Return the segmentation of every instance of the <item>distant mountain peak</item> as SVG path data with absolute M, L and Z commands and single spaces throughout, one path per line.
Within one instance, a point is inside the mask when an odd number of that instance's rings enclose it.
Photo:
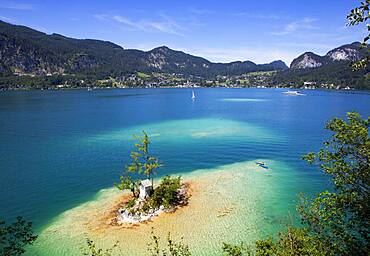
M 164 46 L 161 46 L 154 48 L 148 52 L 157 52 L 166 53 L 171 51 L 175 51 L 173 50 L 168 47 L 163 45 Z
M 290 68 L 295 69 L 299 69 L 314 68 L 322 66 L 323 64 L 321 59 L 322 57 L 312 52 L 305 52 L 305 53 L 301 55 L 292 61 Z
M 277 60 L 273 61 L 267 64 L 268 65 L 272 66 L 279 70 L 284 70 L 289 68 L 284 61 L 280 60 Z
M 325 55 L 334 61 L 355 61 L 360 59 L 361 57 L 361 53 L 360 48 L 361 44 L 358 42 L 354 42 L 354 43 L 341 46 L 330 51 Z
M 295 69 L 317 68 L 326 65 L 335 64 L 333 63 L 342 62 L 357 61 L 363 57 L 366 50 L 361 47 L 361 43 L 355 41 L 354 43 L 343 45 L 334 49 L 330 50 L 326 55 L 322 56 L 316 54 L 312 52 L 307 52 L 299 56 L 292 61 L 290 68 Z

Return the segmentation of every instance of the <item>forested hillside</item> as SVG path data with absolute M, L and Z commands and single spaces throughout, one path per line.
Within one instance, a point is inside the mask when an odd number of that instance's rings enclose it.
M 361 58 L 366 50 L 362 48 L 359 43 L 344 45 L 330 51 L 324 56 L 320 56 L 311 52 L 307 52 L 293 60 L 289 68 L 280 60 L 265 64 L 256 64 L 251 61 L 237 61 L 229 63 L 213 63 L 201 57 L 191 55 L 162 46 L 146 52 L 141 50 L 127 49 L 107 41 L 69 38 L 58 34 L 49 35 L 24 26 L 14 25 L 0 21 L 0 89 L 17 88 L 52 88 L 56 86 L 68 87 L 113 86 L 119 87 L 136 86 L 150 86 L 154 87 L 171 85 L 172 81 L 178 81 L 177 86 L 186 81 L 190 86 L 209 84 L 224 85 L 214 82 L 221 76 L 225 77 L 220 80 L 237 81 L 241 80 L 240 76 L 248 73 L 262 71 L 277 71 L 259 79 L 264 81 L 263 86 L 283 86 L 302 87 L 305 82 L 312 82 L 316 87 L 333 88 L 342 88 L 347 87 L 359 89 L 370 89 L 369 80 L 369 69 L 353 72 L 350 67 L 350 63 Z

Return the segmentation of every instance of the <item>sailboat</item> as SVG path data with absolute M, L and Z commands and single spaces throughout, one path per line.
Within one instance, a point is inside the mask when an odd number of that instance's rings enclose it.
M 194 101 L 196 97 L 195 96 L 194 91 L 192 91 L 192 95 L 191 99 Z

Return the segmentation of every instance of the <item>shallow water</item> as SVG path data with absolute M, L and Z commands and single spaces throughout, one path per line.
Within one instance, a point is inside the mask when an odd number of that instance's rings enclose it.
M 56 219 L 41 233 L 38 241 L 29 254 L 46 255 L 77 255 L 84 244 L 86 237 L 97 241 L 101 247 L 109 248 L 115 241 L 119 241 L 119 248 L 130 255 L 144 255 L 147 249 L 147 245 L 150 240 L 150 232 L 153 227 L 156 234 L 164 239 L 169 231 L 174 239 L 183 237 L 185 242 L 191 246 L 191 250 L 194 255 L 203 255 L 220 254 L 222 242 L 239 242 L 250 243 L 257 239 L 280 229 L 293 218 L 284 208 L 279 207 L 282 201 L 288 201 L 283 204 L 290 207 L 294 204 L 293 191 L 297 192 L 296 182 L 300 179 L 289 173 L 289 167 L 282 163 L 267 159 L 256 159 L 256 161 L 265 161 L 269 166 L 269 170 L 256 166 L 255 161 L 243 162 L 222 166 L 212 169 L 202 169 L 189 173 L 183 174 L 183 179 L 191 184 L 191 197 L 188 206 L 182 208 L 171 214 L 163 214 L 155 218 L 152 222 L 128 228 L 109 226 L 103 214 L 113 208 L 121 193 L 114 189 L 103 189 L 94 200 L 83 204 L 64 213 Z
M 76 213 L 85 202 L 98 203 L 103 189 L 110 188 L 126 163 L 133 143 L 131 136 L 145 130 L 152 138 L 153 151 L 165 165 L 160 172 L 161 175 L 179 173 L 186 177 L 194 175 L 205 181 L 205 173 L 225 172 L 235 177 L 209 193 L 211 198 L 216 192 L 218 200 L 220 194 L 237 205 L 235 213 L 225 218 L 225 222 L 201 222 L 204 229 L 215 227 L 211 230 L 213 243 L 208 243 L 204 234 L 199 230 L 190 234 L 188 241 L 202 241 L 193 249 L 198 253 L 209 250 L 216 251 L 220 237 L 228 241 L 238 240 L 249 241 L 276 231 L 288 222 L 295 221 L 296 193 L 301 192 L 311 195 L 328 186 L 328 179 L 299 159 L 302 154 L 319 148 L 327 133 L 323 130 L 324 122 L 336 116 L 343 117 L 347 111 L 357 110 L 364 116 L 370 115 L 370 95 L 366 93 L 325 91 L 304 91 L 305 97 L 284 96 L 280 89 L 196 89 L 197 100 L 192 102 L 190 89 L 127 89 L 123 90 L 5 92 L 0 95 L 0 216 L 10 221 L 19 214 L 33 221 L 37 231 L 43 235 L 67 220 L 68 214 Z M 61 248 L 47 246 L 46 236 L 41 235 L 39 244 L 35 246 L 35 250 L 48 248 L 48 255 L 64 255 Z M 270 174 L 255 172 L 255 159 L 262 159 L 272 165 Z M 230 225 L 236 229 L 227 236 L 224 229 Z M 175 230 L 174 226 L 164 226 L 162 232 Z M 178 227 L 177 236 L 186 229 Z M 77 237 L 79 232 L 71 228 Z M 195 200 L 206 200 L 203 196 Z M 259 182 L 249 182 L 253 178 Z

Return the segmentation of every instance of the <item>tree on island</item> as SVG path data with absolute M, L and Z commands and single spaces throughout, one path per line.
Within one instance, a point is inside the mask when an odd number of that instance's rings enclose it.
M 130 190 L 132 193 L 134 198 L 135 198 L 139 195 L 136 193 L 138 186 L 138 180 L 134 179 L 129 175 L 125 174 L 127 175 L 121 175 L 120 178 L 120 182 L 114 184 L 116 188 L 123 191 L 126 190 Z
M 149 154 L 149 147 L 150 143 L 149 136 L 143 130 L 143 137 L 135 136 L 141 143 L 136 143 L 135 146 L 136 147 L 138 151 L 136 152 L 141 160 L 142 158 L 141 170 L 139 170 L 139 173 L 143 173 L 145 175 L 150 179 L 151 179 L 152 185 L 154 185 L 153 180 L 153 175 L 157 175 L 157 170 L 163 165 L 159 163 L 159 159 Z
M 138 176 L 143 174 L 147 176 L 151 181 L 153 186 L 153 176 L 157 174 L 157 170 L 163 165 L 159 163 L 159 159 L 149 154 L 149 148 L 150 142 L 149 137 L 145 131 L 143 131 L 143 136 L 141 137 L 134 134 L 133 138 L 139 141 L 133 145 L 137 149 L 130 152 L 131 163 L 125 167 L 124 174 L 120 176 L 120 182 L 114 186 L 121 190 L 130 190 L 133 194 L 135 199 L 138 195 L 137 191 L 140 180 L 133 178 L 132 175 Z
M 34 234 L 32 230 L 32 223 L 26 221 L 21 217 L 17 217 L 15 222 L 7 226 L 5 221 L 0 220 L 0 256 L 9 256 L 20 255 L 25 252 L 25 247 L 33 243 L 37 239 L 37 235 Z

